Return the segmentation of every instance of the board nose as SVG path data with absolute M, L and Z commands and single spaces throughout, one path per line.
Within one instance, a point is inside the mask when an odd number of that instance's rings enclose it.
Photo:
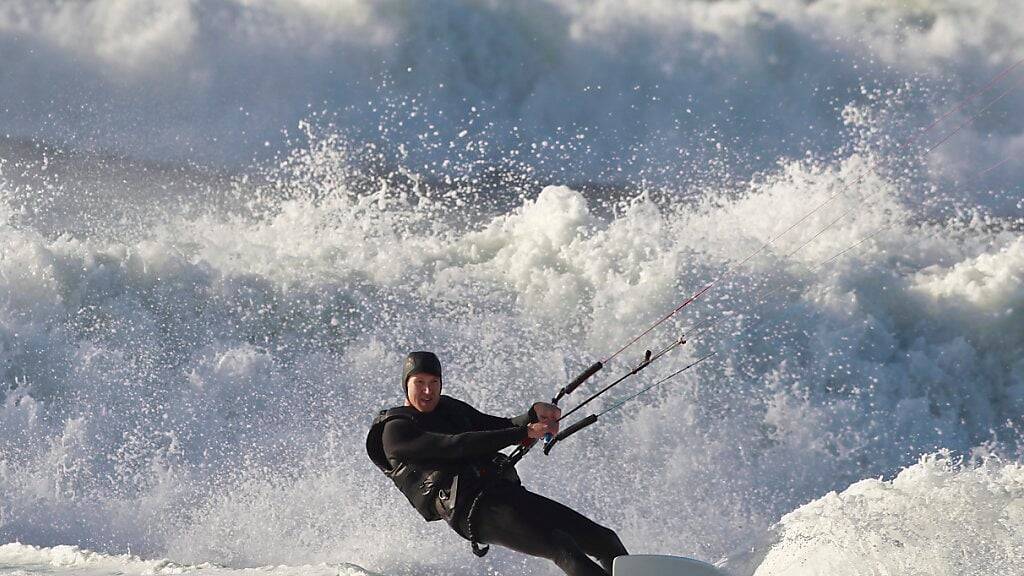
M 725 574 L 710 564 L 690 558 L 664 555 L 629 555 L 616 557 L 613 562 L 613 576 L 725 576 Z

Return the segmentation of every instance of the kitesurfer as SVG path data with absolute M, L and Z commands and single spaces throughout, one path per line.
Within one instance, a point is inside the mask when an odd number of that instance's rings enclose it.
M 420 351 L 407 355 L 401 379 L 405 405 L 381 411 L 367 436 L 367 450 L 372 460 L 394 483 L 427 521 L 444 519 L 461 536 L 472 542 L 474 550 L 480 557 L 487 551 L 478 547 L 478 543 L 494 544 L 551 560 L 570 576 L 605 576 L 611 573 L 613 558 L 627 553 L 615 532 L 600 525 L 568 507 L 523 488 L 513 466 L 503 466 L 506 457 L 498 450 L 558 432 L 559 407 L 543 402 L 534 403 L 527 413 L 512 419 L 488 415 L 455 398 L 441 395 L 442 379 L 441 363 L 434 353 Z

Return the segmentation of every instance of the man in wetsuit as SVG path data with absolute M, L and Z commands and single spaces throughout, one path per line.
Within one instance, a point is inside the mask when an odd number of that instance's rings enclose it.
M 615 533 L 567 507 L 523 488 L 513 466 L 502 466 L 505 458 L 498 450 L 557 433 L 560 411 L 556 405 L 538 402 L 524 415 L 510 419 L 481 413 L 464 402 L 440 394 L 442 379 L 440 360 L 431 352 L 412 352 L 405 361 L 402 381 L 405 405 L 380 412 L 367 436 L 367 450 L 372 460 L 391 479 L 427 521 L 445 519 L 457 533 L 473 543 L 474 551 L 482 556 L 487 550 L 478 548 L 477 543 L 495 544 L 551 560 L 570 576 L 608 576 L 614 558 L 628 553 Z M 600 566 L 588 557 L 597 558 Z

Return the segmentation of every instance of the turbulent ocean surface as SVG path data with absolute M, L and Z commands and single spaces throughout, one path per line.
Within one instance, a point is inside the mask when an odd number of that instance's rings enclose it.
M 518 467 L 526 484 L 616 529 L 631 552 L 685 555 L 717 563 L 732 575 L 876 574 L 993 575 L 1024 574 L 1024 63 L 1024 3 L 999 1 L 766 0 L 678 1 L 139 1 L 47 2 L 4 0 L 0 4 L 0 574 L 422 575 L 557 574 L 555 566 L 497 548 L 481 561 L 444 525 L 425 523 L 364 455 L 365 430 L 376 410 L 401 402 L 400 363 L 409 349 L 436 350 L 445 364 L 445 391 L 491 413 L 513 415 L 614 351 L 715 278 L 713 289 L 614 360 L 566 406 L 686 332 L 687 344 L 594 404 L 597 411 L 712 351 L 716 356 L 615 411 L 544 456 L 535 450 Z

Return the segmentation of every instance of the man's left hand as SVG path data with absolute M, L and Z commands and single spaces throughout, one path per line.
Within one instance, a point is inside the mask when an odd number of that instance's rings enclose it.
M 554 434 L 557 434 L 558 430 L 558 420 L 561 416 L 561 409 L 556 405 L 544 402 L 538 402 L 533 405 L 533 409 L 539 421 L 548 423 L 554 427 Z

